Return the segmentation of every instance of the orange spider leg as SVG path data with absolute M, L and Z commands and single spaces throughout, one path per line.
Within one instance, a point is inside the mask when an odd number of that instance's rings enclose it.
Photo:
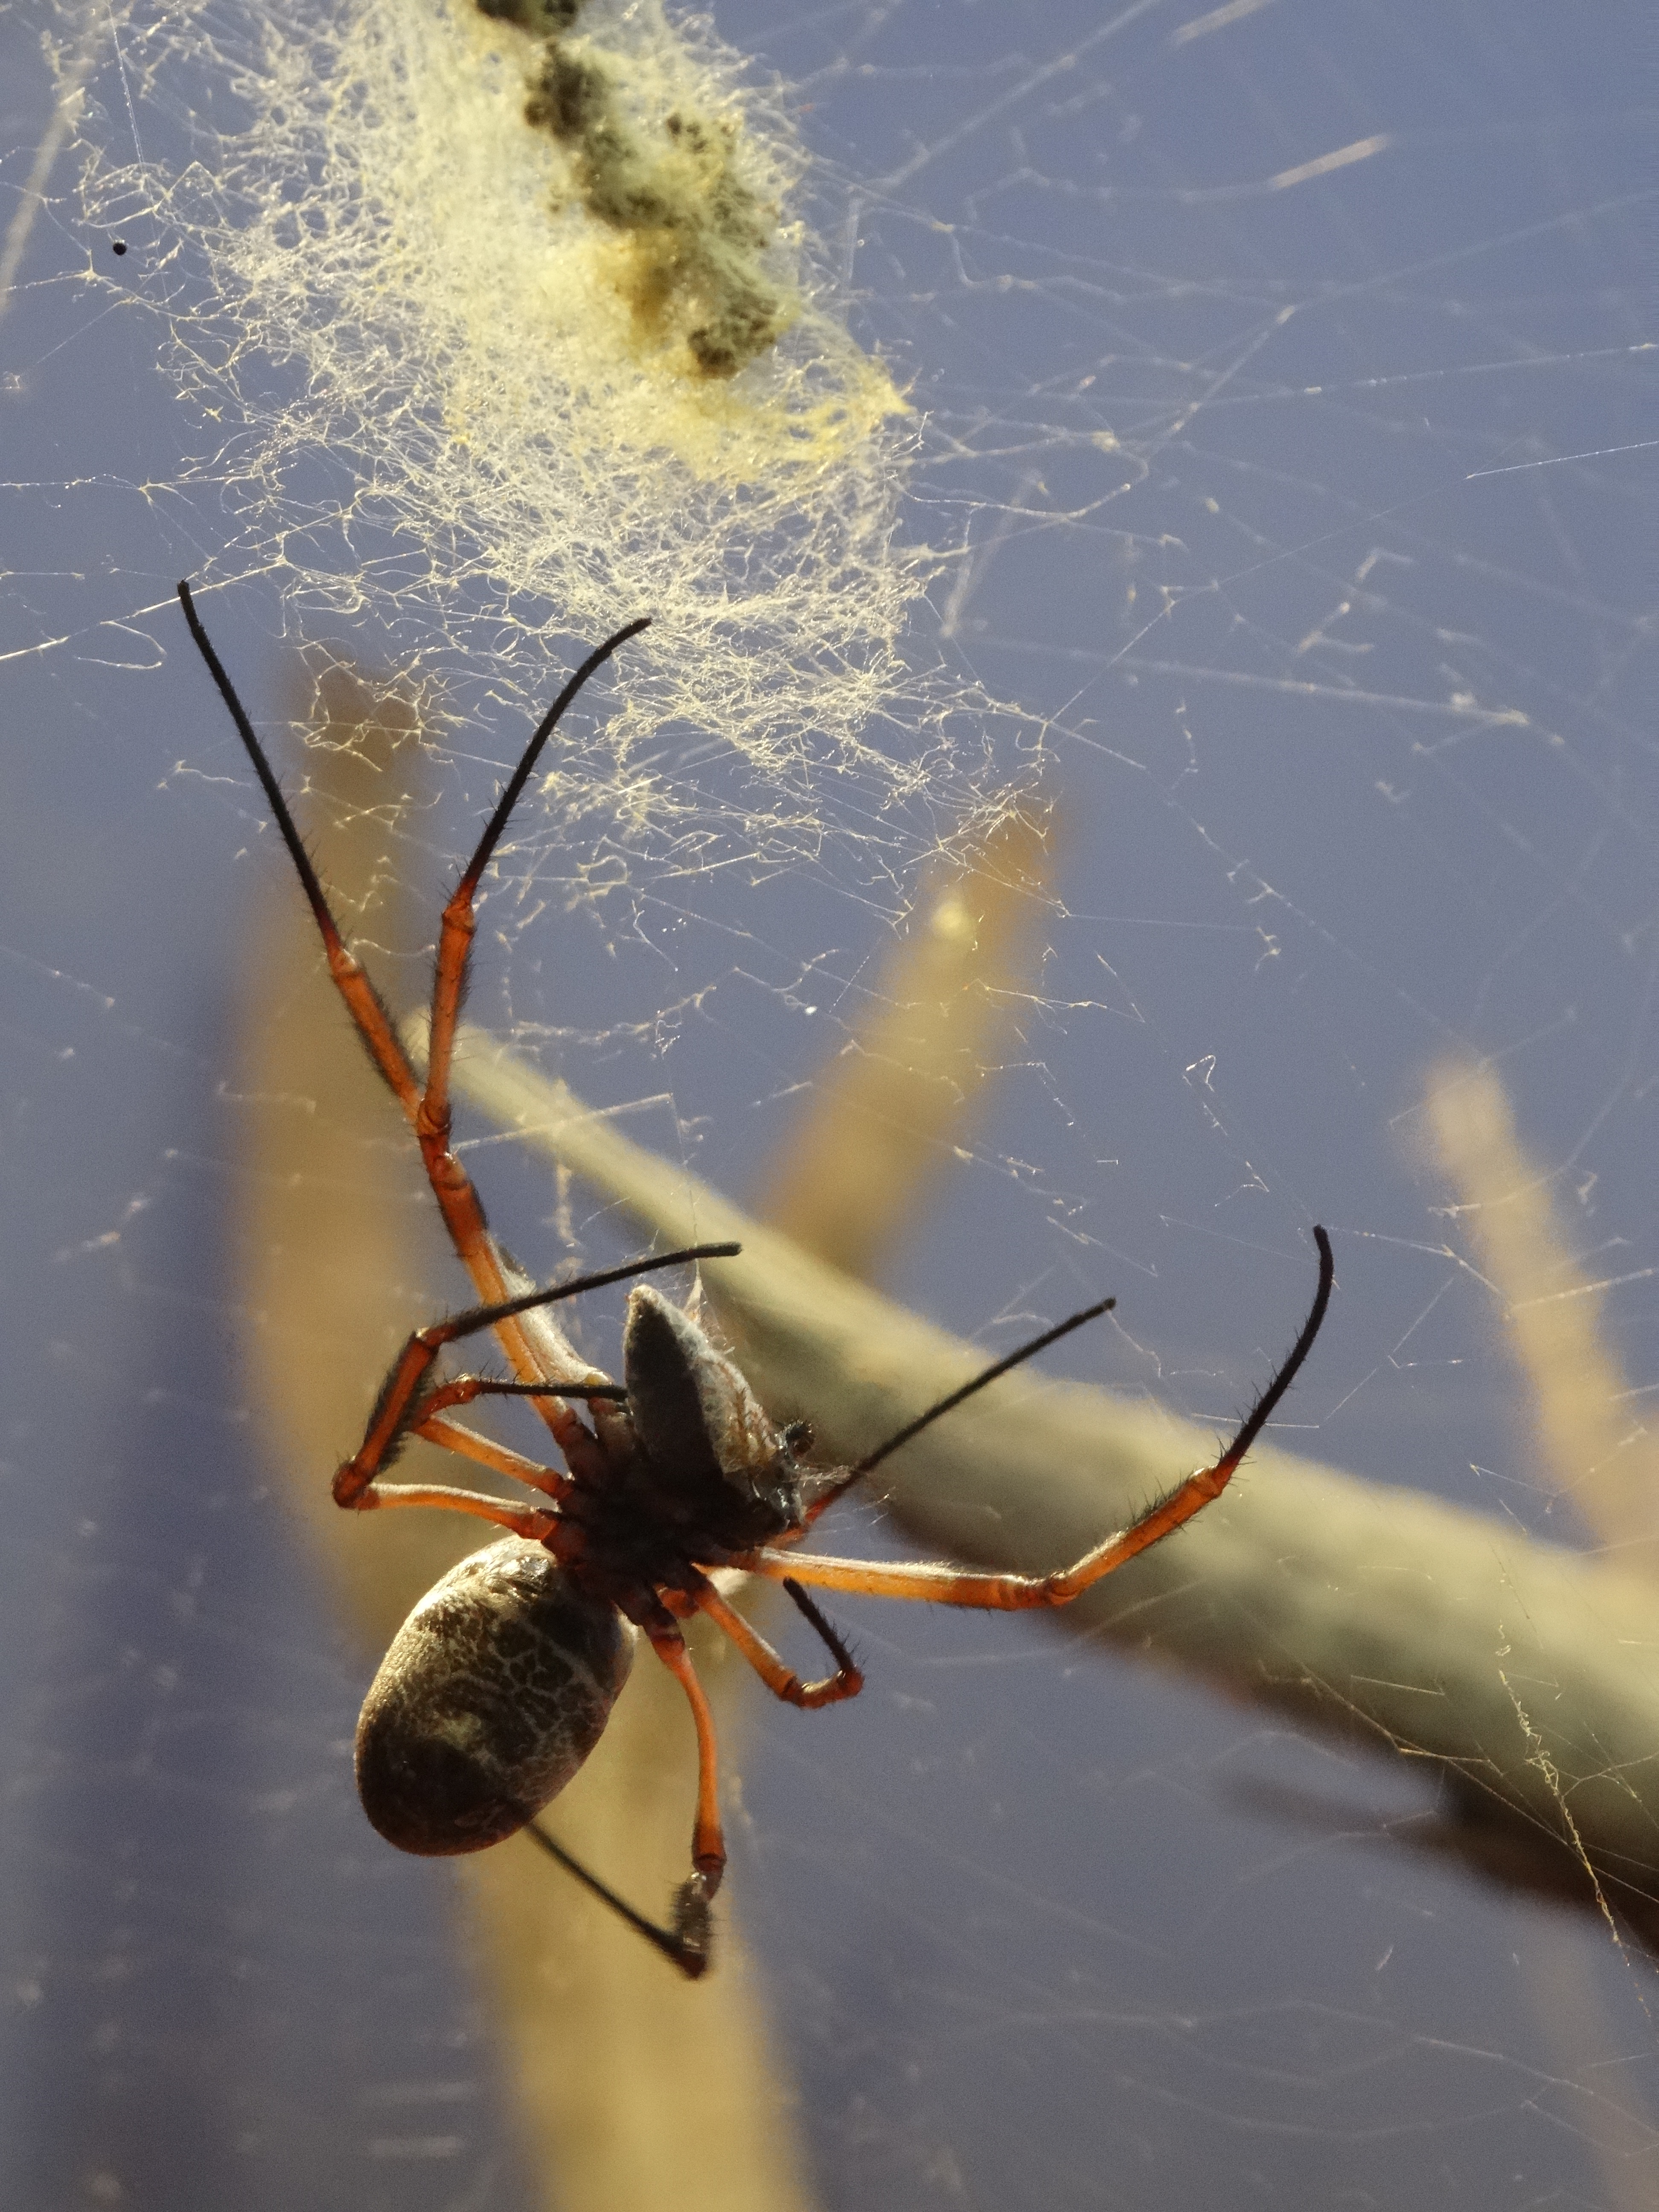
M 803 1680 L 744 1617 L 726 1602 L 714 1585 L 701 1576 L 693 1589 L 694 1604 L 726 1634 L 772 1692 L 781 1699 L 805 1710 L 817 1710 L 858 1695 L 863 1686 L 863 1676 L 836 1632 L 793 1578 L 786 1578 L 785 1587 L 820 1635 L 837 1662 L 835 1675 L 809 1683 Z
M 368 974 L 345 945 L 321 884 L 292 817 L 286 798 L 237 694 L 197 614 L 188 583 L 181 580 L 177 591 L 191 634 L 232 717 L 270 805 L 323 940 L 330 973 L 377 1068 L 415 1127 L 422 1103 L 420 1085 L 398 1036 L 393 1021 Z M 453 1176 L 428 1175 L 458 1254 L 485 1299 L 501 1300 L 507 1289 L 491 1244 L 481 1206 L 463 1170 L 452 1160 Z
M 556 1499 L 567 1496 L 572 1486 L 569 1478 L 461 1425 L 428 1414 L 413 1425 L 411 1432 Z
M 452 1111 L 448 1091 L 454 1038 L 476 927 L 476 896 L 479 883 L 545 744 L 566 710 L 593 673 L 623 644 L 648 626 L 649 617 L 626 624 L 595 649 L 573 674 L 532 735 L 443 912 L 434 979 L 426 1086 L 415 1124 L 424 1151 L 430 1141 L 447 1152 Z
M 179 581 L 178 594 L 190 631 L 228 711 L 254 768 L 322 937 L 331 975 L 373 1060 L 416 1134 L 428 1177 L 455 1250 L 483 1301 L 506 1303 L 511 1285 L 476 1189 L 448 1146 L 447 1069 L 471 923 L 462 939 L 451 930 L 447 909 L 443 944 L 451 944 L 452 988 L 446 990 L 441 968 L 434 984 L 434 1035 L 424 1097 L 389 1012 L 363 968 L 346 946 L 282 790 L 241 702 L 197 614 L 188 582 Z M 581 682 L 633 631 L 625 629 L 588 659 L 538 730 L 506 796 L 517 800 L 532 762 Z M 527 1383 L 544 1380 L 537 1351 L 509 1316 L 495 1326 L 514 1372 Z M 561 1448 L 582 1452 L 585 1431 L 574 1410 L 551 1396 L 538 1401 L 538 1412 Z M 474 865 L 479 873 L 505 826 L 506 816 L 498 805 Z M 441 1004 L 447 1012 L 441 1060 L 435 1030 Z
M 514 1384 L 492 1382 L 485 1378 L 464 1377 L 422 1398 L 420 1384 L 445 1346 L 476 1327 L 494 1326 L 501 1310 L 489 1309 L 484 1321 L 470 1316 L 414 1332 L 386 1377 L 363 1440 L 356 1454 L 337 1469 L 331 1490 L 336 1504 L 351 1510 L 368 1503 L 378 1471 L 401 1442 L 417 1416 L 487 1395 L 517 1395 L 538 1399 L 559 1392 L 569 1397 L 618 1395 L 617 1386 L 548 1380 Z
M 1013 1610 L 1062 1606 L 1182 1525 L 1219 1495 L 1244 1455 L 1236 1448 L 1212 1467 L 1199 1470 L 1125 1530 L 1107 1539 L 1070 1567 L 1043 1576 L 963 1571 L 941 1562 L 908 1565 L 758 1550 L 742 1558 L 743 1566 L 779 1580 L 796 1579 L 815 1586 L 844 1591 L 980 1609 Z
M 697 1806 L 692 1843 L 692 1860 L 703 1899 L 711 1899 L 720 1887 L 726 1856 L 718 1804 L 718 1747 L 712 1712 L 680 1632 L 671 1625 L 647 1629 L 658 1658 L 681 1684 L 691 1707 L 697 1738 L 699 1765 Z
M 1194 1474 L 1128 1529 L 1112 1535 L 1072 1566 L 1044 1576 L 963 1571 L 942 1562 L 908 1565 L 761 1550 L 744 1557 L 744 1566 L 780 1581 L 793 1578 L 824 1589 L 979 1609 L 1014 1610 L 1063 1606 L 1191 1518 L 1220 1493 L 1238 1462 L 1232 1457 Z
M 735 1563 L 770 1577 L 844 1591 L 983 1609 L 1012 1610 L 1060 1607 L 1185 1523 L 1221 1493 L 1295 1377 L 1322 1326 L 1334 1283 L 1334 1255 L 1324 1228 L 1313 1227 L 1320 1262 L 1317 1290 L 1307 1319 L 1291 1352 L 1219 1461 L 1192 1474 L 1124 1530 L 1108 1538 L 1071 1566 L 1043 1576 L 963 1571 L 942 1562 L 910 1565 L 795 1554 L 762 1547 Z M 977 1381 L 929 1412 L 893 1441 L 902 1441 L 979 1385 Z M 863 1465 L 885 1456 L 890 1443 Z
M 484 1397 L 538 1398 L 555 1395 L 587 1402 L 626 1403 L 627 1393 L 623 1387 L 606 1380 L 550 1379 L 532 1383 L 507 1381 L 497 1377 L 463 1375 L 452 1377 L 420 1399 L 417 1409 L 422 1420 L 454 1407 L 467 1405 Z
M 543 1509 L 514 1506 L 506 1500 L 445 1486 L 379 1484 L 368 1487 L 356 1504 L 359 1510 L 408 1506 L 450 1509 L 495 1523 L 520 1536 L 538 1541 L 544 1540 L 557 1524 L 557 1514 Z
M 567 683 L 537 728 L 501 793 L 472 855 L 443 912 L 434 974 L 425 1088 L 412 1120 L 429 1179 L 448 1219 L 445 1190 L 472 1192 L 471 1184 L 449 1147 L 453 1113 L 448 1088 L 454 1040 L 476 928 L 476 896 L 478 884 L 546 743 L 570 704 L 593 673 L 626 641 L 649 625 L 646 617 L 624 626 L 591 653 Z M 542 1401 L 537 1408 L 562 1449 L 581 1457 L 586 1451 L 586 1434 L 574 1413 L 555 1396 Z M 516 1329 L 500 1329 L 504 1346 L 510 1334 L 525 1345 L 522 1362 L 507 1353 L 521 1379 L 532 1382 L 540 1371 L 533 1347 Z M 498 1287 L 485 1295 L 501 1299 L 507 1286 L 503 1275 Z M 484 1229 L 483 1212 L 472 1194 L 480 1232 Z

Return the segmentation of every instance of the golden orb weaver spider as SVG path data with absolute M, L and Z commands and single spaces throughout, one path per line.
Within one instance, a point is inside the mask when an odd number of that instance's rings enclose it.
M 791 1553 L 831 1504 L 893 1452 L 985 1386 L 1115 1304 L 1103 1299 L 1038 1335 L 929 1408 L 852 1468 L 808 1469 L 809 1425 L 775 1427 L 738 1371 L 693 1319 L 638 1277 L 740 1250 L 735 1243 L 698 1245 L 538 1289 L 494 1239 L 471 1182 L 450 1147 L 449 1077 L 483 877 L 547 740 L 588 678 L 647 623 L 628 623 L 586 658 L 534 731 L 443 911 L 434 969 L 426 1080 L 420 1082 L 383 1000 L 343 940 L 275 774 L 181 580 L 178 593 L 190 630 L 246 747 L 318 925 L 331 977 L 370 1055 L 413 1129 L 435 1200 L 481 1303 L 411 1334 L 385 1379 L 358 1450 L 336 1471 L 332 1496 L 347 1510 L 422 1505 L 468 1513 L 511 1532 L 452 1569 L 419 1603 L 395 1637 L 365 1699 L 356 1736 L 356 1781 L 368 1818 L 388 1841 L 422 1856 L 466 1854 L 527 1828 L 540 1845 L 693 1979 L 711 1960 L 712 1906 L 725 1867 L 714 1721 L 678 1623 L 700 1612 L 722 1630 L 775 1697 L 809 1710 L 856 1696 L 863 1680 L 847 1646 L 805 1586 L 987 1609 L 1058 1607 L 1171 1533 L 1220 1494 L 1295 1376 L 1322 1324 L 1334 1277 L 1330 1239 L 1317 1225 L 1318 1289 L 1298 1340 L 1224 1452 L 1066 1569 L 1034 1576 Z M 689 1699 L 700 1754 L 690 1874 L 677 1890 L 669 1926 L 653 1924 L 538 1827 L 535 1817 L 571 1779 L 601 1735 L 642 1633 Z M 710 1572 L 723 1568 L 778 1579 L 835 1661 L 832 1674 L 805 1682 L 720 1592 Z M 621 1386 L 580 1360 L 548 1310 L 560 1300 L 630 1279 Z M 409 1437 L 420 1436 L 524 1485 L 544 1502 L 523 1506 L 478 1492 L 383 1480 Z M 530 1400 L 565 1461 L 562 1473 L 450 1419 L 453 1409 L 489 1395 Z M 516 1378 L 433 1375 L 446 1346 L 492 1330 Z

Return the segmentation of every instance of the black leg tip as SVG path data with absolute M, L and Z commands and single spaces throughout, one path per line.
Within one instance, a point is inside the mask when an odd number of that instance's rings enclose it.
M 701 1978 L 711 1964 L 713 1940 L 712 1904 L 708 1877 L 696 1872 L 681 1885 L 674 1898 L 672 1921 L 676 1960 L 689 1980 Z

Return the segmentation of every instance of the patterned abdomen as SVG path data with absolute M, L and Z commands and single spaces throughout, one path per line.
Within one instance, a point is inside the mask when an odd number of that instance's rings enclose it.
M 412 1854 L 453 1855 L 483 1849 L 516 1832 L 567 1784 L 596 1743 L 631 1667 L 635 1632 L 615 1610 L 580 1594 L 540 1543 L 511 1536 L 470 1556 L 445 1576 L 413 1610 L 396 1636 L 364 1701 L 356 1734 L 356 1760 L 359 1794 L 370 1822 L 386 1840 Z

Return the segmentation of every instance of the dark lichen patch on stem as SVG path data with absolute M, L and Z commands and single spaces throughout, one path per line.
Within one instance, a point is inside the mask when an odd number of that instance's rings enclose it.
M 480 12 L 493 19 L 510 21 L 538 35 L 557 38 L 572 29 L 584 0 L 477 0 Z
M 625 96 L 625 63 L 571 33 L 584 0 L 477 0 L 483 13 L 514 23 L 544 42 L 524 113 L 531 126 L 548 131 L 570 156 L 577 194 L 588 214 L 617 234 L 624 255 L 618 283 L 641 340 L 657 344 L 683 337 L 696 375 L 710 380 L 727 380 L 772 346 L 797 316 L 799 303 L 792 289 L 767 275 L 763 259 L 775 238 L 777 211 L 739 173 L 740 131 L 735 119 L 676 108 L 654 130 L 635 118 Z

